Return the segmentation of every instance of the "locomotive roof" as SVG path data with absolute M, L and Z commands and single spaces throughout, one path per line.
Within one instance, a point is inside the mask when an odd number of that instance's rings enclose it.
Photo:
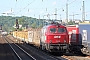
M 51 26 L 61 26 L 66 27 L 64 25 L 58 24 L 50 24 L 48 25 L 43 27 L 43 28 L 47 28 Z

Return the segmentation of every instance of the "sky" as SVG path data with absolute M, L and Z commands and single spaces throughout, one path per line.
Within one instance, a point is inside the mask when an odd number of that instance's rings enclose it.
M 0 5 L 0 15 L 7 16 L 24 16 L 33 17 L 39 19 L 39 18 L 43 19 L 41 18 L 50 19 L 66 19 L 66 3 L 68 3 L 68 19 L 73 19 L 73 16 L 72 16 L 74 13 L 74 19 L 82 19 L 82 8 L 83 0 L 6 0 L 8 1 L 4 0 L 1 0 Z M 90 20 L 90 16 L 89 18 L 90 14 L 90 9 L 89 5 L 90 7 L 89 3 L 90 5 L 90 0 L 84 0 L 85 4 L 85 18 L 86 20 Z M 57 13 L 57 17 L 55 17 L 55 15 L 53 14 Z

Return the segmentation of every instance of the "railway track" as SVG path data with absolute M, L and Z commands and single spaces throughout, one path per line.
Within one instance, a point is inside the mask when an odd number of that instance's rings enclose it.
M 16 56 L 18 60 L 37 60 L 29 54 L 24 50 L 14 43 L 9 40 L 8 41 L 6 37 L 3 37 L 3 39 L 7 42 L 8 42 L 9 45 L 13 51 Z M 11 44 L 12 43 L 14 44 Z
M 80 53 L 81 54 L 70 53 L 66 53 L 63 55 L 59 53 L 57 53 L 53 54 L 55 53 L 51 54 L 47 53 L 39 50 L 38 48 L 37 50 L 35 46 L 35 50 L 33 46 L 28 46 L 28 44 L 24 44 L 24 46 L 22 43 L 23 47 L 24 47 L 27 49 L 31 49 L 37 51 L 35 52 L 37 56 L 38 54 L 42 53 L 41 57 L 43 55 L 48 55 L 52 57 L 53 55 L 53 58 L 58 58 L 60 60 L 79 60 L 77 59 L 82 60 L 90 60 L 90 57 L 85 55 L 83 55 Z M 40 52 L 41 53 L 36 53 L 36 52 Z M 13 40 L 15 41 L 14 38 Z M 26 46 L 27 46 L 28 47 L 26 47 Z M 33 51 L 33 53 L 34 53 L 34 52 Z M 39 56 L 40 56 L 40 55 L 39 54 Z M 46 58 L 46 57 L 45 56 L 45 58 Z M 79 57 L 80 57 L 80 58 L 79 59 Z
M 37 48 L 36 50 L 36 47 L 32 46 L 28 44 L 24 43 L 25 44 L 21 44 L 21 46 L 27 49 L 28 51 L 29 49 L 30 54 L 32 51 L 30 50 L 34 50 L 33 51 L 34 54 L 40 56 L 36 59 L 40 58 L 44 58 L 46 60 L 47 58 L 47 56 L 54 58 L 54 60 L 58 60 L 56 59 L 61 60 L 79 60 L 77 59 L 82 60 L 90 60 L 90 58 L 89 58 L 86 56 L 85 55 L 83 56 L 80 54 L 71 53 L 67 53 L 63 55 L 59 53 L 57 54 L 58 53 L 53 54 L 45 53 L 47 52 L 39 51 L 41 50 Z M 14 40 L 15 41 L 17 41 L 13 39 L 15 38 L 11 39 Z M 27 46 L 27 47 L 26 48 L 26 46 Z M 80 58 L 79 59 L 79 57 L 80 57 Z M 49 58 L 48 57 L 48 59 L 49 59 Z M 30 52 L 30 51 L 31 51 L 31 52 Z
M 18 45 L 23 49 L 29 53 L 33 56 L 38 60 L 62 60 L 59 58 L 57 58 L 53 56 L 47 54 L 39 49 L 35 47 L 25 43 L 24 44 L 20 43 L 22 44 L 19 43 Z M 12 38 L 13 39 L 7 38 L 10 40 L 15 41 L 17 40 L 15 40 Z
M 14 56 L 14 59 L 13 57 L 5 60 L 13 60 L 11 59 L 16 60 L 32 60 L 32 58 L 24 55 L 27 55 L 23 53 L 24 52 L 20 50 L 23 49 L 24 50 L 34 58 L 33 60 L 90 60 L 90 56 L 83 56 L 78 54 L 68 53 L 67 53 L 63 55 L 53 55 L 49 53 L 44 52 L 37 48 L 28 44 L 20 42 L 18 44 L 17 41 L 14 39 L 16 38 L 4 37 L 1 39 L 0 37 L 1 41 L 3 39 L 8 41 L 9 43 L 10 41 L 10 45 L 14 48 L 12 49 L 16 49 L 15 50 L 17 53 L 12 56 Z M 16 55 L 15 57 L 16 54 L 20 57 L 18 58 Z M 16 43 L 16 46 L 13 44 Z M 4 43 L 4 42 L 3 41 L 3 43 Z M 14 46 L 13 47 L 13 45 L 14 45 Z M 5 48 L 6 48 L 6 47 L 5 46 Z M 7 48 L 8 50 L 8 47 Z M 18 51 L 16 51 L 16 50 L 17 50 Z M 21 51 L 21 52 L 20 53 L 20 51 Z M 13 53 L 12 52 L 12 54 L 13 54 Z M 56 54 L 57 54 L 57 53 L 56 52 Z M 8 54 L 7 53 L 7 55 L 8 55 Z M 1 59 L 0 58 L 0 60 L 1 60 Z
M 8 44 L 3 38 L 0 34 L 0 60 L 17 60 L 17 58 L 13 52 Z

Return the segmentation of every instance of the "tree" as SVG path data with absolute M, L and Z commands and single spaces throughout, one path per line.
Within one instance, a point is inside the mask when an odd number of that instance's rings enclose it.
M 32 28 L 36 28 L 37 26 L 35 22 L 31 25 Z
M 72 25 L 76 23 L 73 21 L 68 22 L 69 25 Z

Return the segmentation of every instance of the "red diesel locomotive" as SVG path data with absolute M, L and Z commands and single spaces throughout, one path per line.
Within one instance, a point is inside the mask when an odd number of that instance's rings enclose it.
M 81 40 L 79 38 L 80 33 L 79 32 L 79 26 L 77 25 L 67 25 L 67 29 L 69 36 L 69 51 L 72 52 L 70 51 L 75 52 L 80 52 L 81 42 Z
M 57 51 L 62 52 L 66 52 L 68 49 L 69 42 L 69 38 L 68 33 L 66 27 L 60 24 L 49 24 L 51 25 L 44 26 L 41 30 L 40 42 L 40 46 L 43 51 L 45 49 L 51 52 L 59 52 Z

